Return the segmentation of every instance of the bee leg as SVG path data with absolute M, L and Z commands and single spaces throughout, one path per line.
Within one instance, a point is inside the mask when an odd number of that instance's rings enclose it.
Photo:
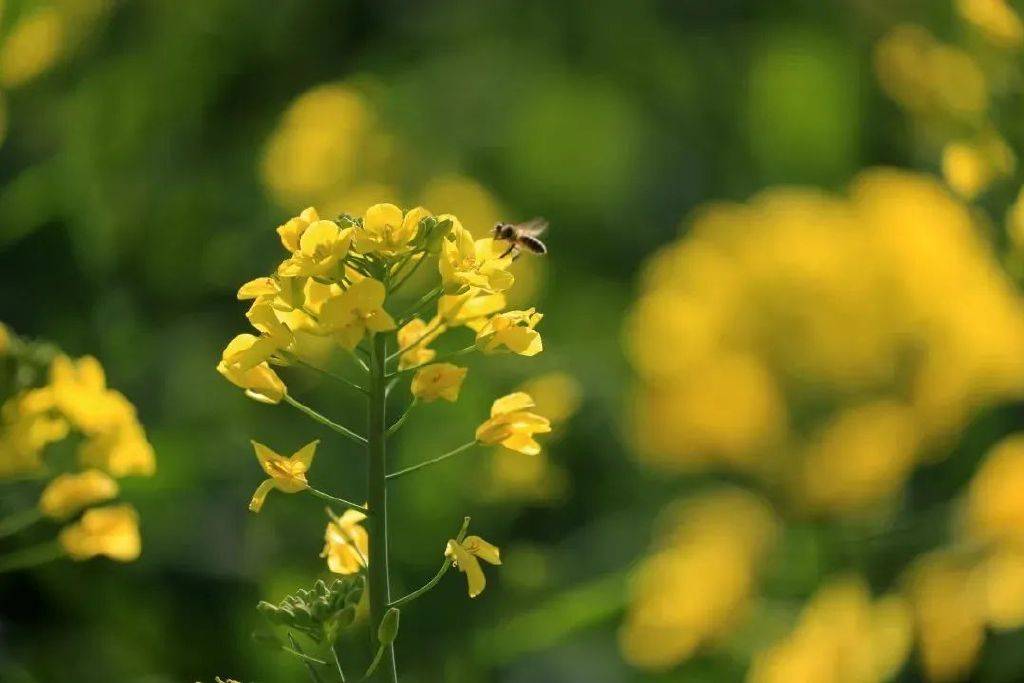
M 511 253 L 516 250 L 516 246 L 513 242 L 505 251 L 499 258 L 503 258 L 507 256 Z M 518 252 L 513 258 L 514 260 L 518 256 Z

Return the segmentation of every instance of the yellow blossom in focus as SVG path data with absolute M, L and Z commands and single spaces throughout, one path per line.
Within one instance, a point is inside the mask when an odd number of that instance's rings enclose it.
M 321 308 L 319 321 L 322 332 L 332 334 L 345 349 L 354 349 L 368 332 L 372 334 L 393 330 L 396 326 L 394 320 L 383 307 L 386 291 L 382 283 L 369 277 L 352 284 L 347 290 L 325 302 Z
M 655 671 L 666 670 L 689 658 L 703 645 L 727 633 L 743 616 L 765 553 L 773 544 L 777 529 L 774 515 L 764 502 L 741 489 L 720 489 L 689 499 L 669 511 L 652 554 L 642 560 L 633 577 L 630 606 L 618 638 L 625 660 L 638 667 Z
M 1016 434 L 1005 439 L 993 447 L 970 482 L 966 504 L 967 531 L 975 539 L 987 542 L 1011 542 L 1024 544 L 1024 453 L 1024 434 Z
M 490 318 L 477 330 L 476 345 L 485 354 L 496 353 L 503 349 L 524 356 L 535 356 L 543 350 L 541 335 L 534 329 L 544 316 L 531 308 L 526 310 L 519 310 L 496 314 Z
M 91 469 L 76 473 L 65 473 L 53 479 L 42 492 L 38 505 L 42 514 L 50 518 L 59 520 L 67 518 L 82 508 L 117 497 L 118 489 L 116 481 L 102 471 Z
M 1007 176 L 1014 170 L 1016 162 L 1013 152 L 999 136 L 991 133 L 973 141 L 960 140 L 948 143 L 943 149 L 942 158 L 942 172 L 949 186 L 966 199 L 970 200 L 976 197 L 1000 177 Z
M 356 230 L 354 238 L 356 250 L 365 254 L 378 253 L 384 256 L 393 256 L 405 252 L 409 247 L 410 243 L 417 235 L 420 222 L 432 215 L 425 209 L 419 206 L 404 214 L 400 208 L 392 204 L 383 203 L 371 206 L 366 210 L 361 228 Z
M 59 535 L 59 541 L 64 550 L 73 560 L 80 561 L 103 555 L 115 560 L 124 562 L 136 560 L 141 552 L 141 541 L 138 526 L 138 514 L 130 504 L 112 505 L 87 510 L 78 521 L 62 529 Z
M 479 562 L 481 559 L 490 564 L 495 565 L 501 565 L 499 549 L 478 536 L 468 536 L 461 543 L 455 539 L 449 540 L 445 550 L 445 554 L 461 572 L 466 575 L 469 598 L 475 598 L 483 591 L 486 585 L 486 579 Z
M 315 222 L 319 222 L 320 218 L 315 208 L 309 207 L 301 212 L 299 215 L 290 219 L 276 229 L 284 248 L 293 254 L 300 250 L 300 239 L 308 227 Z
M 64 19 L 56 7 L 43 7 L 23 15 L 10 30 L 0 48 L 0 85 L 6 88 L 16 88 L 32 80 L 51 67 L 61 55 L 65 41 L 65 32 Z
M 279 403 L 287 392 L 286 386 L 264 360 L 250 367 L 253 356 L 253 350 L 259 343 L 259 338 L 249 334 L 240 334 L 232 339 L 222 353 L 222 359 L 217 367 L 217 371 L 234 384 L 246 390 L 246 395 L 255 400 L 265 403 Z
M 282 456 L 266 446 L 255 441 L 252 441 L 256 456 L 261 466 L 270 478 L 261 483 L 255 492 L 249 505 L 250 511 L 259 513 L 268 493 L 274 489 L 287 493 L 295 493 L 309 489 L 306 475 L 312 463 L 319 441 L 317 440 L 306 445 L 289 457 Z
M 1006 0 L 956 0 L 955 4 L 959 14 L 978 29 L 994 44 L 1007 48 L 1018 48 L 1024 41 L 1024 26 L 1020 17 Z
M 747 676 L 748 683 L 789 683 L 799 681 L 813 681 L 817 683 L 863 683 L 888 681 L 899 671 L 909 652 L 912 640 L 912 624 L 908 608 L 900 598 L 888 597 L 874 603 L 864 582 L 860 579 L 846 578 L 832 581 L 821 588 L 804 608 L 793 631 L 782 640 L 756 656 Z
M 491 293 L 501 292 L 511 287 L 514 282 L 514 276 L 507 270 L 512 263 L 512 256 L 505 254 L 507 247 L 504 243 L 488 238 L 474 240 L 472 234 L 464 228 L 456 217 L 448 215 L 440 215 L 437 220 L 451 220 L 453 225 L 448 235 L 442 242 L 442 249 L 439 268 L 447 293 L 458 293 L 463 287 L 475 287 Z
M 534 405 L 533 399 L 526 393 L 516 392 L 495 400 L 491 410 L 491 417 L 477 428 L 475 439 L 482 444 L 500 444 L 510 450 L 529 455 L 534 455 L 540 452 L 541 447 L 533 438 L 534 434 L 551 432 L 550 422 L 545 418 L 529 411 Z
M 955 557 L 936 553 L 921 558 L 908 574 L 908 594 L 913 608 L 919 655 L 924 672 L 928 680 L 937 683 L 962 680 L 972 668 L 980 652 L 984 638 L 984 603 L 976 582 L 972 580 L 972 567 Z
M 458 398 L 459 392 L 468 370 L 450 363 L 437 363 L 420 368 L 415 374 L 411 383 L 411 391 L 413 396 L 426 402 L 432 402 L 440 398 L 454 403 Z
M 299 249 L 278 266 L 278 274 L 283 277 L 299 277 L 328 276 L 338 268 L 341 261 L 347 256 L 352 240 L 353 228 L 342 228 L 332 220 L 317 220 L 306 227 L 299 238 Z
M 366 519 L 366 515 L 356 510 L 350 509 L 344 512 L 341 517 L 328 522 L 325 533 L 325 544 L 320 557 L 326 558 L 329 570 L 334 573 L 345 575 L 356 573 L 367 566 L 368 550 L 368 535 L 365 528 L 359 523 Z
M 414 318 L 397 331 L 397 342 L 399 349 L 404 349 L 399 358 L 398 370 L 403 370 L 428 363 L 436 357 L 436 351 L 427 347 L 447 328 L 436 318 L 428 324 L 419 318 Z

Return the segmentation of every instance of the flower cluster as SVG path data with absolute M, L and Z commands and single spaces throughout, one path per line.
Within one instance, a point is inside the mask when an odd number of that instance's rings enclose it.
M 260 404 L 287 404 L 364 449 L 369 462 L 365 501 L 362 505 L 317 489 L 311 472 L 318 441 L 312 441 L 287 457 L 253 440 L 256 457 L 267 477 L 257 488 L 248 507 L 259 513 L 270 491 L 309 494 L 347 508 L 339 515 L 329 508 L 322 555 L 330 572 L 345 576 L 366 575 L 371 619 L 380 626 L 379 655 L 373 665 L 393 669 L 391 620 L 397 625 L 397 609 L 431 588 L 453 566 L 466 575 L 469 597 L 479 596 L 486 583 L 480 561 L 500 565 L 499 548 L 468 532 L 468 521 L 445 545 L 439 574 L 420 590 L 391 601 L 387 577 L 386 487 L 390 481 L 435 465 L 479 445 L 496 446 L 516 455 L 538 456 L 542 449 L 535 437 L 552 431 L 549 420 L 537 414 L 531 395 L 517 391 L 494 401 L 489 417 L 479 425 L 472 440 L 440 456 L 389 472 L 386 444 L 415 408 L 435 402 L 457 402 L 470 368 L 453 362 L 472 353 L 535 356 L 544 349 L 538 326 L 544 316 L 533 308 L 511 310 L 506 296 L 516 281 L 509 244 L 490 238 L 476 239 L 453 214 L 436 215 L 420 207 L 405 211 L 392 204 L 375 204 L 359 216 L 345 214 L 329 220 L 310 207 L 276 229 L 285 254 L 273 272 L 243 284 L 237 298 L 248 303 L 247 318 L 252 329 L 233 338 L 224 349 L 216 370 Z M 330 419 L 292 395 L 280 368 L 313 372 L 367 398 L 366 434 Z M 404 380 L 409 380 L 405 410 L 388 424 L 388 401 L 402 395 L 394 390 Z M 451 346 L 461 336 L 461 346 Z
M 80 518 L 64 527 L 58 537 L 61 550 L 75 561 L 103 555 L 122 561 L 134 560 L 141 551 L 137 514 L 130 504 L 91 507 L 114 500 L 120 494 L 117 479 L 129 476 L 153 476 L 156 464 L 154 451 L 132 405 L 123 394 L 106 386 L 105 373 L 96 358 L 87 356 L 76 360 L 15 337 L 1 326 L 0 360 L 16 375 L 46 376 L 44 384 L 17 389 L 0 406 L 0 479 L 50 479 L 39 496 L 37 515 L 63 524 L 85 509 Z M 75 470 L 54 472 L 56 468 L 47 458 L 48 447 L 76 435 Z

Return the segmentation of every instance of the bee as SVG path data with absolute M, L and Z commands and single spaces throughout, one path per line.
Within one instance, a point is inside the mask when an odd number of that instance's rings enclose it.
M 537 237 L 548 228 L 548 220 L 538 217 L 522 223 L 515 224 L 498 222 L 494 227 L 492 233 L 493 239 L 510 242 L 508 248 L 501 254 L 501 258 L 513 253 L 513 259 L 518 258 L 522 251 L 528 251 L 537 255 L 543 255 L 547 253 L 547 246 Z

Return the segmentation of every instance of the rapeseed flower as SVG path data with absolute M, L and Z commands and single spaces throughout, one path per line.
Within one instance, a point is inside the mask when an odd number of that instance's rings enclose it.
M 540 453 L 541 447 L 532 436 L 541 433 L 551 432 L 550 422 L 545 418 L 529 411 L 534 405 L 533 399 L 526 393 L 516 392 L 495 400 L 492 406 L 490 418 L 480 425 L 476 431 L 476 440 L 483 444 L 500 444 L 510 450 L 529 455 Z
M 486 585 L 486 579 L 479 560 L 495 565 L 501 565 L 500 552 L 498 548 L 478 536 L 468 536 L 461 542 L 455 539 L 450 539 L 445 550 L 445 554 L 461 572 L 466 575 L 469 598 L 475 598 L 483 591 Z
M 309 486 L 306 475 L 312 463 L 319 441 L 315 440 L 304 446 L 289 457 L 284 457 L 266 446 L 255 441 L 252 441 L 256 456 L 261 466 L 270 478 L 261 483 L 253 495 L 248 508 L 253 512 L 260 512 L 268 492 L 274 489 L 287 493 L 294 493 L 306 490 Z

